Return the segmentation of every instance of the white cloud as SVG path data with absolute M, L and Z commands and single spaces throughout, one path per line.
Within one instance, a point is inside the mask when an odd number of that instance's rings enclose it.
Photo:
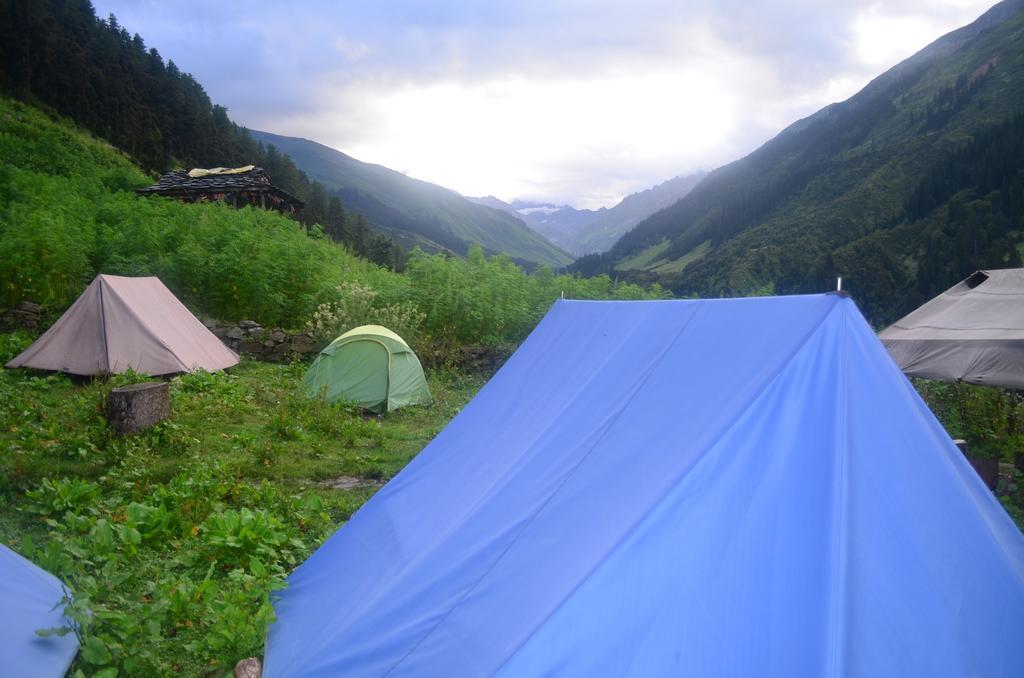
M 568 190 L 576 172 L 564 164 L 589 166 L 595 176 L 607 171 L 608 166 L 626 169 L 670 164 L 688 156 L 691 162 L 707 156 L 725 141 L 735 123 L 734 106 L 727 92 L 705 74 L 683 71 L 673 73 L 582 79 L 527 80 L 513 76 L 480 84 L 441 83 L 376 93 L 360 87 L 348 91 L 351 96 L 373 102 L 371 117 L 377 122 L 371 134 L 348 147 L 353 154 L 388 166 L 408 168 L 413 176 L 451 187 L 471 196 L 497 193 L 500 197 L 541 196 Z M 577 189 L 576 202 L 590 204 L 608 197 L 594 192 L 597 187 Z M 551 164 L 552 149 L 563 162 L 539 172 L 538 165 Z
M 912 55 L 942 34 L 942 27 L 939 21 L 927 16 L 906 14 L 896 15 L 886 13 L 881 6 L 875 5 L 860 13 L 857 17 L 854 25 L 855 47 L 857 56 L 862 63 L 874 67 L 890 65 Z
M 393 0 L 386 3 L 312 1 L 301 5 L 254 0 L 245 13 L 226 10 L 202 0 L 96 0 L 100 16 L 114 10 L 123 24 L 198 78 L 216 102 L 227 105 L 236 121 L 258 129 L 314 139 L 350 154 L 471 195 L 494 195 L 597 207 L 680 174 L 711 169 L 751 151 L 793 121 L 853 94 L 886 68 L 984 11 L 992 0 L 897 0 L 860 2 L 844 0 L 634 0 L 490 0 L 476 4 L 457 0 Z

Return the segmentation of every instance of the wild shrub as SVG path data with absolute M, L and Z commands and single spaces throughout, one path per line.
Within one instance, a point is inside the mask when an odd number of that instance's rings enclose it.
M 226 478 L 216 463 L 200 459 L 165 483 L 143 484 L 129 469 L 132 459 L 110 470 L 101 482 L 46 478 L 30 495 L 32 509 L 44 513 L 48 530 L 43 548 L 28 534 L 21 541 L 19 551 L 62 578 L 75 594 L 63 602 L 70 625 L 62 629 L 41 629 L 42 633 L 77 633 L 82 646 L 78 664 L 92 674 L 155 675 L 227 667 L 238 658 L 260 653 L 267 627 L 274 617 L 269 595 L 283 584 L 283 577 L 329 534 L 334 525 L 325 501 L 313 493 L 285 494 L 270 484 L 253 485 Z M 189 655 L 174 658 L 161 650 L 170 638 Z M 187 660 L 189 670 L 176 664 Z
M 195 404 L 212 412 L 226 412 L 253 403 L 254 393 L 231 374 L 221 371 L 213 374 L 201 369 L 191 373 L 187 373 L 174 377 L 170 383 L 172 403 L 183 401 Z
M 279 551 L 286 546 L 289 536 L 282 523 L 275 516 L 265 509 L 254 510 L 244 507 L 238 510 L 227 509 L 219 513 L 209 516 L 200 528 L 204 550 L 207 557 L 225 565 L 237 567 L 248 567 L 254 558 L 263 561 L 276 561 L 280 555 Z
M 343 447 L 352 447 L 359 443 L 380 447 L 383 443 L 383 432 L 378 421 L 372 418 L 366 420 L 358 407 L 344 402 L 327 402 L 322 397 L 310 398 L 294 392 L 281 402 L 271 415 L 263 428 L 279 440 L 286 441 L 304 440 L 312 433 L 328 436 L 342 443 Z
M 94 505 L 100 495 L 100 488 L 96 483 L 74 478 L 65 478 L 54 480 L 45 478 L 37 489 L 30 491 L 25 495 L 32 501 L 27 508 L 33 512 L 45 515 L 55 514 L 60 515 L 67 511 L 73 511 L 80 512 Z
M 918 391 L 952 437 L 967 440 L 974 455 L 1004 458 L 1013 462 L 1015 454 L 1024 453 L 1024 399 L 1019 392 L 995 387 L 933 380 L 917 379 L 914 384 Z
M 193 372 L 184 373 L 173 378 L 172 384 L 183 393 L 199 393 L 233 397 L 241 393 L 245 390 L 231 375 L 225 372 L 211 373 L 203 369 L 199 369 Z
M 606 276 L 584 279 L 568 275 L 556 275 L 549 269 L 543 267 L 529 275 L 504 255 L 487 257 L 479 246 L 472 246 L 464 259 L 425 254 L 417 249 L 410 255 L 405 274 L 409 281 L 409 295 L 424 316 L 421 335 L 421 343 L 444 349 L 466 344 L 493 346 L 518 343 L 526 336 L 560 296 L 573 299 L 639 299 L 664 297 L 666 292 L 656 285 L 647 290 L 636 285 L 615 283 Z
M 27 332 L 21 331 L 15 331 L 15 332 L 0 334 L 0 364 L 5 364 L 29 347 L 34 339 Z
M 379 292 L 367 285 L 357 282 L 344 282 L 336 288 L 333 300 L 319 305 L 314 312 L 307 326 L 308 330 L 324 343 L 328 343 L 345 332 L 361 325 L 372 324 L 382 325 L 394 331 L 411 344 L 417 340 L 420 327 L 426 316 L 410 301 L 383 303 Z

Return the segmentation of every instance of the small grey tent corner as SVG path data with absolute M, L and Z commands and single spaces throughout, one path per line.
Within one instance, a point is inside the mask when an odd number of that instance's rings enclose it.
M 893 358 L 907 376 L 967 382 L 1011 388 L 1024 388 L 1024 268 L 978 271 L 897 321 L 880 333 L 879 337 Z
M 174 295 L 157 277 L 130 277 L 98 275 L 66 312 L 26 350 L 5 365 L 10 368 L 23 367 L 87 376 L 121 373 L 129 369 L 152 376 L 204 369 L 211 372 L 238 364 L 238 356 L 211 333 Z
M 337 338 L 324 348 L 306 373 L 303 382 L 303 389 L 308 396 L 315 397 L 321 394 L 329 401 L 350 401 L 368 410 L 380 413 L 411 405 L 429 404 L 432 400 L 419 359 L 409 346 L 399 335 L 384 327 L 376 325 L 364 325 L 348 331 Z

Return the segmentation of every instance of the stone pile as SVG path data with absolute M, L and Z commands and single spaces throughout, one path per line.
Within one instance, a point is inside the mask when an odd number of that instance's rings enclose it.
M 460 346 L 453 350 L 447 351 L 437 348 L 433 349 L 427 348 L 422 349 L 417 353 L 424 368 L 432 368 L 453 367 L 465 371 L 488 375 L 495 373 L 514 352 L 514 346 Z
M 12 309 L 0 309 L 0 331 L 24 330 L 32 334 L 38 334 L 41 330 L 41 305 L 28 301 L 22 301 Z
M 289 362 L 318 352 L 321 346 L 314 336 L 307 332 L 290 333 L 280 328 L 264 328 L 254 320 L 242 320 L 234 324 L 224 324 L 212 319 L 205 319 L 202 324 L 230 348 L 238 353 L 248 355 L 259 360 L 274 362 Z

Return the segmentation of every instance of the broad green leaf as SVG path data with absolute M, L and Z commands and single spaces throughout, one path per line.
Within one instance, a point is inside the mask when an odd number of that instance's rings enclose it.
M 111 654 L 102 640 L 95 636 L 89 636 L 81 647 L 81 655 L 84 660 L 95 665 L 103 665 L 110 662 L 112 658 Z
M 267 576 L 267 571 L 265 567 L 259 559 L 255 558 L 250 558 L 250 571 L 256 576 L 261 578 Z

